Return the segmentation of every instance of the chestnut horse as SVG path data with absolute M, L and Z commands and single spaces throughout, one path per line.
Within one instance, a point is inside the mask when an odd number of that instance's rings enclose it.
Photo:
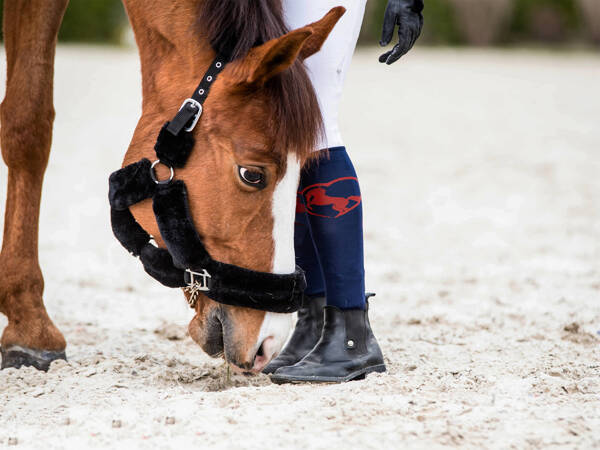
M 154 140 L 163 123 L 172 117 L 206 71 L 218 51 L 226 50 L 233 58 L 215 82 L 204 105 L 204 113 L 194 131 L 195 145 L 185 168 L 177 170 L 177 177 L 186 182 L 192 219 L 209 253 L 214 259 L 258 271 L 281 274 L 294 272 L 293 225 L 296 192 L 301 167 L 308 160 L 322 129 L 318 103 L 301 60 L 318 51 L 343 12 L 343 8 L 334 8 L 321 21 L 287 33 L 280 0 L 123 0 L 135 35 L 141 60 L 143 101 L 142 113 L 125 156 L 123 166 L 145 157 L 152 160 Z M 1 142 L 3 158 L 8 167 L 8 184 L 3 243 L 0 258 L 0 311 L 8 317 L 8 324 L 1 337 L 2 367 L 34 366 L 45 371 L 53 359 L 65 358 L 66 340 L 47 314 L 43 301 L 43 277 L 38 261 L 38 225 L 42 182 L 50 151 L 54 113 L 53 102 L 53 68 L 57 34 L 68 0 L 12 0 L 4 2 L 4 32 L 8 74 L 6 95 L 1 108 Z M 222 356 L 238 370 L 259 372 L 282 347 L 292 325 L 290 315 L 224 305 L 201 296 L 189 326 L 190 335 L 210 356 Z M 130 208 L 137 222 L 164 247 L 149 199 Z M 254 186 L 248 179 L 263 181 Z

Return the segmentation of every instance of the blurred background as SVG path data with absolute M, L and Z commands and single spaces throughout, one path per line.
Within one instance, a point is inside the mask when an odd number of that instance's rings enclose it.
M 569 47 L 600 46 L 600 0 L 425 0 L 425 28 L 419 44 L 440 45 L 510 46 L 517 45 L 547 45 Z M 71 0 L 59 36 L 61 41 L 88 42 L 118 44 L 132 41 L 121 0 Z M 361 38 L 361 44 L 372 44 L 378 42 L 382 18 L 388 0 L 369 0 Z

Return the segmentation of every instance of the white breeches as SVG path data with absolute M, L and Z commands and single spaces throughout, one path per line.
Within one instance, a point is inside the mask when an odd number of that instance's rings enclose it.
M 317 95 L 324 122 L 325 134 L 324 139 L 315 150 L 344 146 L 338 123 L 339 108 L 344 80 L 354 52 L 362 23 L 367 0 L 283 0 L 284 11 L 289 29 L 297 29 L 320 19 L 332 8 L 336 6 L 344 6 L 347 10 L 333 30 L 320 51 L 304 61 L 306 65 Z

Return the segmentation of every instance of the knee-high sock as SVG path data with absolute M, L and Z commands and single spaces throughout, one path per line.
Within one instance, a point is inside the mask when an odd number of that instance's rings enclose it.
M 325 296 L 326 292 L 325 281 L 320 262 L 313 239 L 309 220 L 302 204 L 298 199 L 295 224 L 295 233 L 294 238 L 296 258 L 296 263 L 305 271 L 307 286 L 305 293 L 310 296 Z
M 297 262 L 307 273 L 307 294 L 314 295 L 326 291 L 328 305 L 336 306 L 343 309 L 364 308 L 365 302 L 364 259 L 362 219 L 362 199 L 356 173 L 344 147 L 337 147 L 329 150 L 329 156 L 324 155 L 302 172 L 299 190 L 295 238 Z

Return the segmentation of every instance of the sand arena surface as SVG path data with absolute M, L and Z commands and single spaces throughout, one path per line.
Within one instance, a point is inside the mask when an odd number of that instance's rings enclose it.
M 0 371 L 0 446 L 17 443 L 18 448 L 186 448 L 191 445 L 215 448 L 425 448 L 444 446 L 537 448 L 553 446 L 588 448 L 600 446 L 600 70 L 599 55 L 503 51 L 482 52 L 418 49 L 392 69 L 378 65 L 374 50 L 360 50 L 350 72 L 342 114 L 342 128 L 362 182 L 366 222 L 367 286 L 379 294 L 372 304 L 372 324 L 386 356 L 389 373 L 342 385 L 276 386 L 265 377 L 228 376 L 223 362 L 206 357 L 185 333 L 192 315 L 180 293 L 152 282 L 112 236 L 108 222 L 107 175 L 119 166 L 140 110 L 139 69 L 135 49 L 64 47 L 58 48 L 55 101 L 57 113 L 53 148 L 44 188 L 41 224 L 40 257 L 46 280 L 45 300 L 50 314 L 67 337 L 69 362 L 56 362 L 47 375 L 31 369 Z M 5 197 L 7 170 L 0 166 L 0 199 Z M 5 62 L 1 58 L 0 77 L 5 77 Z

